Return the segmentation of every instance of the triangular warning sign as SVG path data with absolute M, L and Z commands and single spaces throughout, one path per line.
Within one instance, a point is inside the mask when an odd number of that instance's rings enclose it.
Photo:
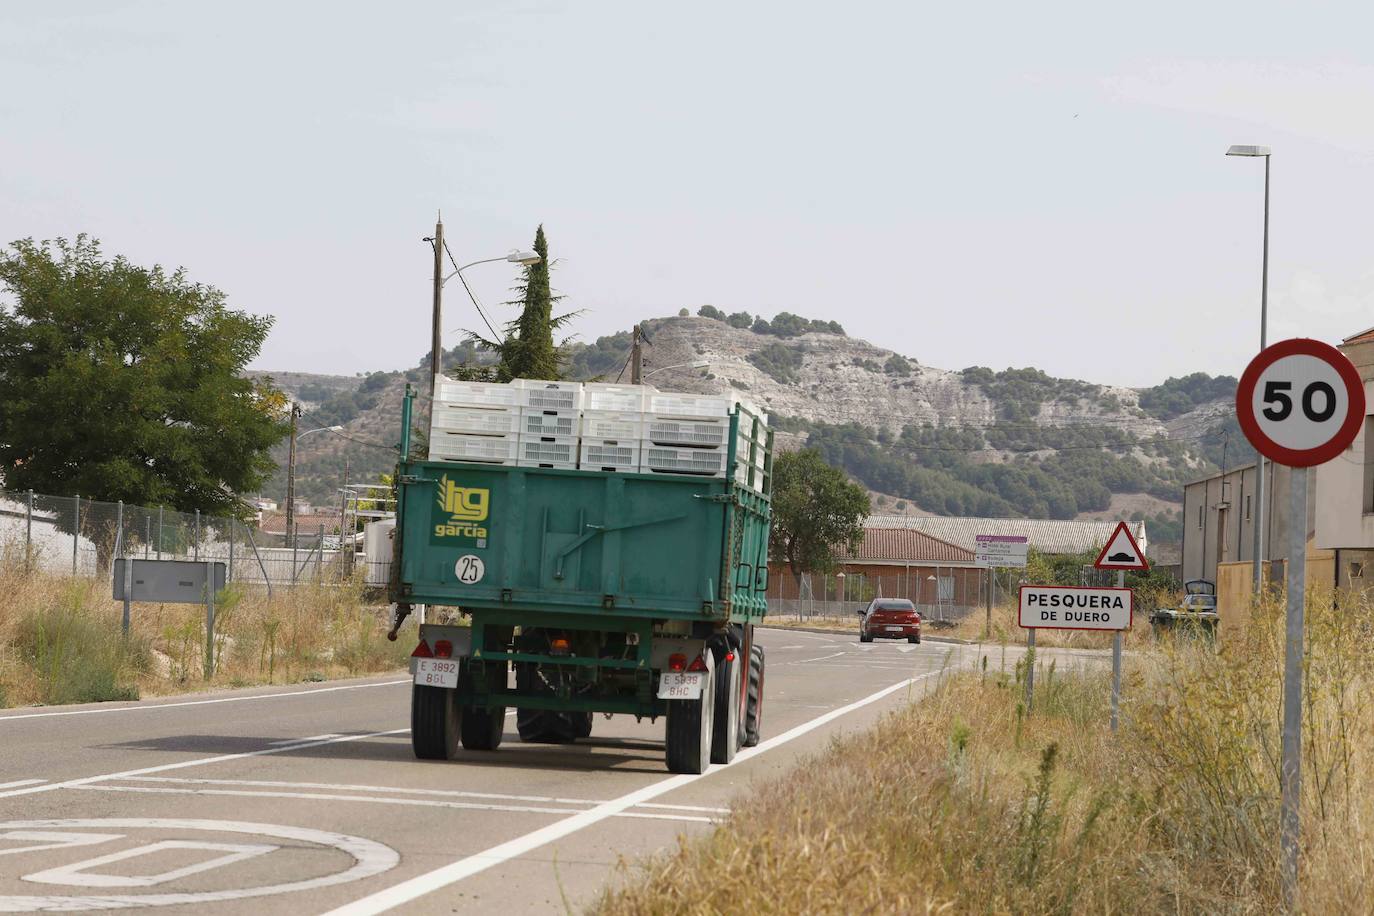
M 1101 569 L 1134 570 L 1149 570 L 1149 564 L 1134 538 L 1126 522 L 1121 520 L 1096 559 L 1094 566 Z

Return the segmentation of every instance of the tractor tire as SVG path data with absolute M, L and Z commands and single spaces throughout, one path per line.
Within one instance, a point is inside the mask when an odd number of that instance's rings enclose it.
M 522 741 L 528 743 L 563 744 L 573 742 L 579 735 L 579 725 L 590 731 L 590 713 L 519 708 L 516 717 L 517 730 Z M 518 692 L 554 695 L 555 689 L 546 682 L 534 665 L 523 663 L 517 665 L 516 684 Z M 587 721 L 579 723 L 584 716 Z
M 741 658 L 738 650 L 728 645 L 725 652 L 721 654 L 714 676 L 714 699 L 713 726 L 711 746 L 711 763 L 729 764 L 734 758 L 740 746 L 740 717 Z
M 575 737 L 579 739 L 589 738 L 592 734 L 594 714 L 591 712 L 579 712 L 577 713 L 571 713 L 575 729 Z
M 715 677 L 708 674 L 700 697 L 694 700 L 668 700 L 665 755 L 667 767 L 672 773 L 699 775 L 710 766 L 715 702 Z
M 751 647 L 749 662 L 744 724 L 745 737 L 743 743 L 747 747 L 757 746 L 761 738 L 761 726 L 763 718 L 765 659 L 763 647 L 755 644 Z
M 461 709 L 460 735 L 462 746 L 467 750 L 490 751 L 496 750 L 501 743 L 505 727 L 506 707 L 467 706 Z M 489 673 L 489 683 L 491 688 L 496 689 L 505 688 L 504 663 L 500 669 L 492 669 Z
M 413 753 L 418 760 L 453 760 L 457 755 L 459 732 L 459 710 L 455 698 L 456 690 L 425 685 L 412 685 L 411 738 Z

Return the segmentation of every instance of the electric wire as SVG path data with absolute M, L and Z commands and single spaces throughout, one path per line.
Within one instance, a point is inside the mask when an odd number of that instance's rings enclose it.
M 456 274 L 474 305 L 479 315 L 490 331 L 493 343 L 500 343 L 501 335 L 497 332 L 487 317 L 474 293 L 466 282 L 456 261 L 449 248 L 447 240 L 443 240 L 444 250 L 453 266 Z

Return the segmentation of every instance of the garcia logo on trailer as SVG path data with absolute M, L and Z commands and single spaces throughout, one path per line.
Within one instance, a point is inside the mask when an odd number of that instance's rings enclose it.
M 488 533 L 484 523 L 489 516 L 490 490 L 485 488 L 460 487 L 445 475 L 437 483 L 438 494 L 436 501 L 438 509 L 432 517 L 433 527 L 431 541 L 437 544 L 450 544 L 456 542 L 472 542 L 479 547 L 484 547 Z

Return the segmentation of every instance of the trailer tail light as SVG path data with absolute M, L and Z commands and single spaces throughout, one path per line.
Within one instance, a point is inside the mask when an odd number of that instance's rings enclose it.
M 437 640 L 434 647 L 434 657 L 438 658 L 447 659 L 452 657 L 453 649 L 452 641 L 447 640 Z
M 669 656 L 668 666 L 670 671 L 678 672 L 685 671 L 687 664 L 687 660 L 685 655 L 681 653 L 675 653 Z
M 688 668 L 689 671 L 694 672 L 703 672 L 707 670 L 707 666 L 704 655 L 698 655 Z
M 735 661 L 736 653 L 732 648 L 725 656 L 725 661 L 730 662 Z
M 412 657 L 421 658 L 430 658 L 434 657 L 433 653 L 424 639 L 421 639 L 415 649 L 412 653 Z
M 565 637 L 553 637 L 550 641 L 550 654 L 556 656 L 567 656 L 571 654 L 571 648 L 569 639 Z

